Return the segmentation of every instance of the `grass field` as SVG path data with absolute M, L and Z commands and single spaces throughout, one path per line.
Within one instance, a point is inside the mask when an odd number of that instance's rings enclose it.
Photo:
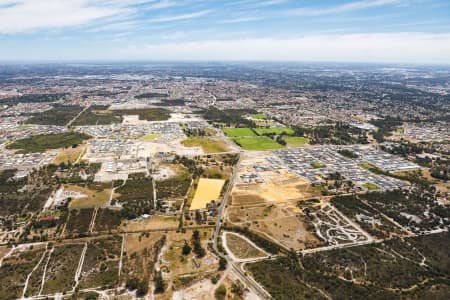
M 261 137 L 247 138 L 243 137 L 241 138 L 237 138 L 233 139 L 239 146 L 245 150 L 269 150 L 280 149 L 284 147 L 268 137 Z
M 375 184 L 373 183 L 364 183 L 366 184 L 361 185 L 365 188 L 369 190 L 376 190 L 380 188 Z
M 251 114 L 250 117 L 254 119 L 266 119 L 269 117 L 265 114 L 261 114 L 263 113 L 259 114 Z
M 292 128 L 284 127 L 274 127 L 272 128 L 262 128 L 254 129 L 255 132 L 259 135 L 270 134 L 279 135 L 284 133 L 285 134 L 294 134 L 294 130 Z
M 200 147 L 207 153 L 214 153 L 225 152 L 229 150 L 229 149 L 224 141 L 217 140 L 208 138 L 196 137 L 191 137 L 181 142 L 184 146 L 191 147 Z
M 287 145 L 292 146 L 301 146 L 307 144 L 309 141 L 309 139 L 304 137 L 292 137 L 288 136 L 290 137 L 285 137 L 284 140 L 287 144 Z
M 15 149 L 19 150 L 18 153 L 26 153 L 45 152 L 46 150 L 53 149 L 64 148 L 80 144 L 85 140 L 90 138 L 90 136 L 82 133 L 74 132 L 64 132 L 66 133 L 55 134 L 39 135 L 19 140 L 17 140 L 11 144 L 6 147 L 9 149 Z
M 147 134 L 149 135 L 145 135 L 143 138 L 146 140 L 153 140 L 158 138 L 161 137 L 161 134 Z
M 224 184 L 225 180 L 219 179 L 211 179 L 201 178 L 199 181 L 198 186 L 190 207 L 191 210 L 204 209 L 208 203 L 219 200 L 220 193 Z
M 322 163 L 318 162 L 315 162 L 311 163 L 311 166 L 316 169 L 323 168 L 324 166 Z
M 223 132 L 229 137 L 241 137 L 252 136 L 256 136 L 256 134 L 249 128 L 222 128 Z

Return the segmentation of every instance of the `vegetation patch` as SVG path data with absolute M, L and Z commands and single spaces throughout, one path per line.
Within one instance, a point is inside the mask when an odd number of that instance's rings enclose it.
M 270 128 L 257 128 L 253 130 L 259 135 L 279 135 L 283 134 L 287 135 L 291 135 L 295 133 L 293 129 L 292 128 L 284 127 L 274 127 Z
M 48 125 L 55 125 L 64 126 L 70 122 L 74 118 L 83 110 L 83 107 L 77 106 L 71 106 L 55 105 L 53 108 L 47 111 L 35 114 L 35 115 L 25 122 L 29 124 Z
M 114 113 L 121 116 L 126 115 L 138 115 L 140 120 L 153 121 L 164 121 L 169 119 L 170 117 L 170 111 L 166 109 L 162 108 L 148 108 L 144 109 L 140 109 L 120 110 L 115 110 Z
M 287 136 L 283 138 L 285 142 L 286 142 L 288 146 L 302 146 L 309 143 L 309 139 L 304 137 Z
M 92 106 L 82 114 L 71 124 L 74 126 L 98 125 L 105 125 L 117 123 L 121 123 L 121 118 L 116 116 L 110 111 L 107 110 L 107 106 Z
M 362 186 L 362 187 L 367 189 L 370 190 L 376 190 L 380 188 L 375 184 L 373 183 L 364 183 Z
M 250 117 L 253 119 L 267 119 L 268 117 L 267 115 L 262 113 L 257 113 L 259 114 L 250 114 Z
M 241 137 L 256 136 L 255 132 L 250 128 L 222 128 L 223 132 L 229 137 Z
M 247 138 L 243 137 L 241 138 L 237 138 L 233 139 L 233 141 L 245 150 L 271 150 L 280 149 L 284 147 L 268 137 L 261 137 Z
M 21 149 L 16 153 L 28 153 L 45 152 L 45 150 L 62 148 L 71 147 L 75 148 L 85 140 L 92 138 L 88 135 L 83 133 L 73 132 L 67 132 L 63 133 L 55 134 L 39 135 L 30 137 L 25 139 L 17 140 L 11 144 L 6 147 L 9 149 Z
M 143 137 L 144 139 L 149 141 L 154 140 L 161 137 L 161 134 L 150 134 L 146 135 Z

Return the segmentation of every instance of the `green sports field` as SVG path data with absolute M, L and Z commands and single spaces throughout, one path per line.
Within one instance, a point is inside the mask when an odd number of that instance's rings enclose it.
M 292 137 L 288 136 L 290 137 L 284 137 L 284 141 L 290 146 L 301 146 L 307 144 L 309 141 L 309 139 L 304 137 Z
M 268 137 L 256 137 L 250 138 L 240 137 L 242 138 L 237 138 L 233 139 L 242 149 L 247 150 L 273 150 L 282 148 L 284 147 Z
M 259 135 L 270 134 L 279 135 L 283 133 L 287 134 L 289 135 L 294 134 L 294 130 L 292 128 L 284 127 L 275 127 L 271 128 L 261 128 L 255 129 L 255 132 Z
M 229 137 L 241 137 L 252 136 L 256 136 L 256 134 L 249 128 L 222 128 L 223 132 Z
M 254 119 L 266 119 L 268 118 L 266 114 L 251 114 L 250 117 Z

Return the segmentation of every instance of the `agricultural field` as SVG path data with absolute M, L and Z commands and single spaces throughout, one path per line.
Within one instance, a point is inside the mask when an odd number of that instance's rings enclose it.
M 190 210 L 205 209 L 209 203 L 213 202 L 213 201 L 217 202 L 219 199 L 221 191 L 226 180 L 220 179 L 213 179 L 201 178 L 198 183 L 198 185 L 193 199 L 190 205 Z
M 98 189 L 78 186 L 76 185 L 68 185 L 63 188 L 68 191 L 72 191 L 82 193 L 88 197 L 76 198 L 71 200 L 69 204 L 69 209 L 93 208 L 96 207 L 107 204 L 111 193 L 112 189 L 108 188 L 102 188 Z
M 309 139 L 304 137 L 297 137 L 291 136 L 287 136 L 283 138 L 287 145 L 293 147 L 302 146 L 309 143 Z
M 244 237 L 238 234 L 233 233 L 229 232 L 224 232 L 226 233 L 222 236 L 226 238 L 223 242 L 235 257 L 239 259 L 243 259 L 256 258 L 265 257 L 268 255 L 264 252 L 253 245 Z
M 229 151 L 229 148 L 225 141 L 218 139 L 209 138 L 201 137 L 191 137 L 187 139 L 182 141 L 181 140 L 181 144 L 187 147 L 201 147 L 205 153 L 216 153 L 225 152 Z
M 53 108 L 47 111 L 36 114 L 25 122 L 28 124 L 47 125 L 55 125 L 64 126 L 70 122 L 74 118 L 83 110 L 83 107 L 77 106 L 69 106 L 55 105 Z
M 273 127 L 269 128 L 257 128 L 253 130 L 258 134 L 256 135 L 282 135 L 280 134 L 290 135 L 294 134 L 294 130 L 292 128 L 284 127 Z
M 74 132 L 65 132 L 67 133 L 54 134 L 50 134 L 38 135 L 27 138 L 14 141 L 14 142 L 6 147 L 9 149 L 17 149 L 16 153 L 28 153 L 45 152 L 46 150 L 53 149 L 72 147 L 74 148 L 83 143 L 84 140 L 91 138 L 90 136 L 82 133 Z
M 256 136 L 255 132 L 250 128 L 223 128 L 222 131 L 229 137 L 243 137 Z
M 283 146 L 279 144 L 270 138 L 268 137 L 263 136 L 261 137 L 252 137 L 254 138 L 248 137 L 234 138 L 233 141 L 243 149 L 246 150 L 274 150 L 283 148 Z

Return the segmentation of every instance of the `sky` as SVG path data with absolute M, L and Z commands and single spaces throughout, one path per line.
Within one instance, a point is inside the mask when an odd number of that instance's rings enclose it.
M 274 61 L 401 63 L 436 64 L 450 64 L 450 0 L 317 0 L 313 1 L 295 0 L 100 0 L 0 0 L 0 61 L 40 61 L 109 60 L 132 61 L 144 60 L 153 61 L 165 60 L 174 61 Z

